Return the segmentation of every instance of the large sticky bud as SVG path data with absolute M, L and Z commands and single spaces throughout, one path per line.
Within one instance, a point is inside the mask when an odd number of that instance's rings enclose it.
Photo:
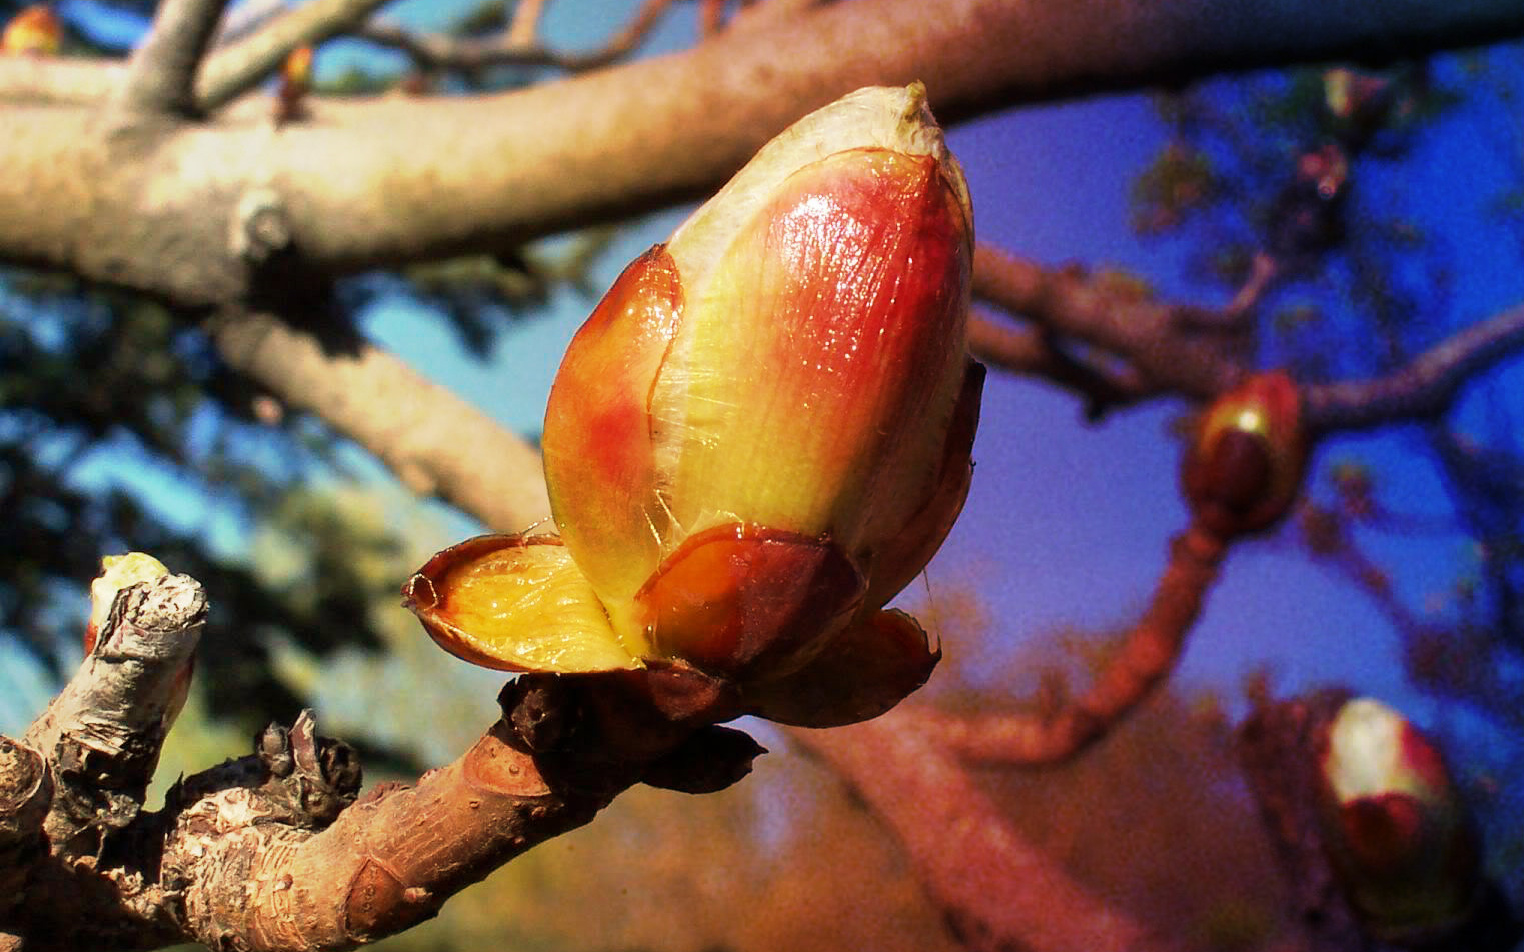
M 553 514 L 568 560 L 590 586 L 625 657 L 678 659 L 737 683 L 767 684 L 756 704 L 806 722 L 831 702 L 789 706 L 787 677 L 796 672 L 821 684 L 834 673 L 889 671 L 901 697 L 928 671 L 936 656 L 914 623 L 878 611 L 925 565 L 945 536 L 965 499 L 983 373 L 964 350 L 973 228 L 966 184 L 926 106 L 923 87 L 863 89 L 810 115 L 779 135 L 672 236 L 630 265 L 572 341 L 551 392 L 542 439 Z M 891 705 L 888 690 L 844 691 L 851 712 Z M 896 660 L 881 664 L 866 657 L 874 651 L 895 652 Z
M 136 584 L 155 581 L 170 574 L 169 569 L 153 556 L 138 552 L 130 552 L 123 555 L 102 557 L 101 575 L 92 581 L 90 588 L 91 611 L 83 639 L 83 649 L 87 657 L 94 652 L 100 639 L 109 633 L 105 631 L 115 599 L 120 592 Z M 194 655 L 180 671 L 171 687 L 164 719 L 166 729 L 178 715 L 187 698 L 194 668 Z
M 1384 941 L 1408 941 L 1438 934 L 1462 919 L 1482 895 L 1482 880 L 1474 831 L 1435 744 L 1402 715 L 1379 701 L 1360 697 L 1345 703 L 1330 723 L 1320 759 L 1320 805 L 1328 854 L 1351 905 L 1371 934 Z
M 964 349 L 972 218 L 963 178 L 915 87 L 864 89 L 804 118 L 774 140 L 671 237 L 631 267 L 572 344 L 553 388 L 544 433 L 547 478 L 560 534 L 604 603 L 623 643 L 634 653 L 674 653 L 732 671 L 753 657 L 800 664 L 853 618 L 879 607 L 926 563 L 962 505 L 978 392 Z M 745 647 L 737 657 L 704 642 L 712 637 Z M 793 647 L 771 652 L 760 641 L 786 634 Z M 699 602 L 734 608 L 693 612 Z
M 56 54 L 60 48 L 63 31 L 62 23 L 47 5 L 35 4 L 22 10 L 8 22 L 0 38 L 0 54 L 48 56 Z
M 1256 532 L 1270 527 L 1287 513 L 1301 485 L 1307 450 L 1300 420 L 1300 401 L 1296 385 L 1283 371 L 1257 374 L 1217 399 L 1200 419 L 1182 470 L 1183 489 L 1197 516 L 1208 529 L 1225 538 Z

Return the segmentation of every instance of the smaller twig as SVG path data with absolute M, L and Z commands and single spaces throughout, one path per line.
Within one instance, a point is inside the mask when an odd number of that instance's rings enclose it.
M 926 728 L 934 733 L 938 743 L 970 760 L 1032 766 L 1066 760 L 1102 738 L 1141 703 L 1173 671 L 1226 552 L 1226 543 L 1195 525 L 1173 541 L 1170 560 L 1143 618 L 1125 635 L 1118 650 L 1085 693 L 1054 712 L 1037 711 L 974 715 L 926 714 Z
M 230 10 L 225 14 L 213 39 L 213 47 L 221 47 L 240 41 L 284 13 L 289 9 L 289 0 L 246 0 L 248 1 Z
M 975 298 L 1022 317 L 1060 338 L 1080 341 L 1112 355 L 1131 366 L 1148 387 L 1158 392 L 1171 392 L 1198 399 L 1210 399 L 1237 383 L 1246 371 L 1245 360 L 1221 333 L 1204 333 L 1191 325 L 1205 313 L 1200 307 L 1162 303 L 1136 294 L 1121 293 L 1075 268 L 1048 269 L 981 242 L 975 250 L 973 291 Z
M 252 88 L 277 70 L 292 50 L 302 45 L 315 45 L 329 38 L 352 30 L 387 0 L 314 0 L 294 8 L 243 39 L 219 50 L 208 59 L 195 86 L 195 107 L 203 112 L 211 112 Z
M 159 6 L 147 37 L 129 59 L 126 74 L 114 100 L 119 107 L 137 113 L 161 113 L 187 116 L 195 114 L 193 90 L 195 75 L 215 33 L 222 10 L 229 0 L 163 0 Z
M 1107 411 L 1132 404 L 1156 392 L 1131 368 L 1103 368 L 1079 359 L 1058 346 L 1052 334 L 1028 328 L 1009 326 L 988 315 L 975 311 L 968 326 L 968 344 L 970 352 L 981 360 L 1000 369 L 1020 374 L 1041 377 L 1068 389 L 1086 401 L 1086 417 L 1093 421 L 1102 417 Z
M 200 584 L 185 575 L 166 575 L 154 581 L 136 584 L 119 592 L 98 642 L 73 678 L 29 729 L 23 741 L 50 760 L 56 791 L 46 827 L 56 851 L 83 837 L 73 848 L 88 854 L 98 842 L 101 827 L 121 828 L 137 816 L 178 700 L 174 685 L 196 647 L 207 605 Z
M 1399 421 L 1421 421 L 1433 419 L 1446 411 L 1465 385 L 1482 372 L 1524 348 L 1524 305 L 1517 305 L 1454 334 L 1428 350 L 1397 371 L 1374 380 L 1305 386 L 1303 390 L 1304 422 L 1312 433 L 1369 429 Z
M 507 33 L 507 43 L 523 47 L 534 45 L 538 32 L 538 27 L 548 0 L 519 0 L 514 9 Z
M 556 51 L 540 44 L 532 32 L 524 36 L 516 25 L 501 36 L 485 38 L 415 33 L 393 23 L 369 23 L 356 28 L 355 35 L 375 43 L 404 51 L 423 68 L 468 71 L 507 65 L 554 67 L 571 72 L 587 71 L 610 64 L 628 54 L 657 24 L 672 0 L 645 0 L 631 21 L 599 48 L 583 52 Z

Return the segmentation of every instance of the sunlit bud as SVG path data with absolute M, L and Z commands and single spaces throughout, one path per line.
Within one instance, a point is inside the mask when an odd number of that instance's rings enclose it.
M 60 48 L 63 31 L 62 23 L 53 11 L 45 4 L 35 4 L 20 11 L 9 21 L 0 37 L 0 55 L 29 55 L 50 56 L 56 54 Z
M 1285 516 L 1300 487 L 1307 452 L 1300 422 L 1300 401 L 1295 383 L 1281 371 L 1257 374 L 1217 399 L 1199 421 L 1181 473 L 1184 491 L 1197 516 L 1208 529 L 1225 538 L 1263 530 Z
M 110 633 L 106 631 L 112 606 L 119 592 L 140 583 L 157 581 L 171 573 L 157 558 L 140 552 L 130 552 L 123 555 L 102 557 L 101 573 L 90 585 L 91 609 L 83 640 L 84 653 L 87 657 L 93 653 L 100 638 Z M 175 719 L 186 700 L 193 671 L 193 661 L 189 661 L 177 676 L 173 685 L 165 716 L 165 724 L 171 723 Z
M 291 50 L 282 64 L 276 96 L 276 124 L 293 121 L 302 117 L 305 109 L 303 99 L 311 87 L 313 54 L 312 47 L 304 45 Z
M 888 706 L 923 680 L 936 656 L 908 617 L 879 610 L 923 568 L 951 526 L 966 494 L 983 371 L 965 353 L 972 224 L 966 186 L 917 85 L 864 89 L 808 116 L 776 138 L 671 237 L 629 266 L 572 341 L 552 390 L 542 436 L 547 480 L 562 548 L 528 540 L 497 544 L 493 565 L 458 559 L 423 570 L 434 602 L 473 616 L 468 654 L 519 670 L 563 670 L 601 618 L 603 639 L 631 666 L 653 658 L 677 659 L 753 687 L 757 705 L 793 720 L 836 721 Z M 553 653 L 521 646 L 528 626 L 497 606 L 516 603 L 521 567 L 546 562 L 578 577 L 600 607 L 593 622 L 579 615 Z M 843 674 L 891 669 L 897 695 L 843 684 L 841 708 L 827 711 L 830 698 L 798 710 L 779 679 L 819 677 L 814 662 Z M 467 640 L 462 623 L 443 636 L 435 614 L 424 610 L 425 625 L 452 651 Z M 468 601 L 448 580 L 458 573 L 480 588 Z M 904 663 L 865 659 L 876 651 L 902 656 Z
M 1475 834 L 1436 746 L 1399 712 L 1374 699 L 1360 698 L 1345 702 L 1329 725 L 1320 763 L 1322 820 L 1329 857 L 1352 908 L 1374 937 L 1395 942 L 1435 935 L 1462 918 L 1481 896 L 1481 875 Z
M 142 582 L 152 582 L 171 573 L 157 558 L 138 552 L 132 552 L 123 555 L 102 557 L 102 573 L 90 585 L 91 611 L 84 638 L 84 651 L 87 656 L 92 652 L 106 622 L 116 595 L 122 590 Z

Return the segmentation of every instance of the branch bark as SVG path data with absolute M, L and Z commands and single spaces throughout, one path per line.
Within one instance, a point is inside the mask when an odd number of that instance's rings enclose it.
M 174 683 L 193 654 L 205 619 L 206 603 L 200 584 L 181 574 L 129 587 L 118 594 L 103 633 L 77 673 L 28 730 L 22 742 L 49 759 L 56 791 L 45 829 L 53 847 L 89 853 L 99 847 L 103 829 L 120 829 L 135 819 L 175 711 Z
M 1073 361 L 1065 374 L 1072 385 L 1087 388 L 1087 395 L 1104 410 L 1107 396 L 1126 403 L 1162 391 L 1204 400 L 1230 389 L 1249 369 L 1232 335 L 1203 328 L 1198 306 L 1158 302 L 1131 289 L 1123 291 L 1076 268 L 1050 269 L 982 243 L 975 250 L 974 297 L 1029 320 L 1049 336 L 1050 353 L 1054 341 L 1071 340 L 1098 349 L 1128 367 L 1126 375 L 1089 368 L 1089 380 L 1077 379 Z M 1008 344 L 987 330 L 981 331 L 991 349 Z

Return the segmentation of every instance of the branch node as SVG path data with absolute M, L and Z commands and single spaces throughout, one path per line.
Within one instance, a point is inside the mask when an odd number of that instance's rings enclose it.
M 236 204 L 230 223 L 229 246 L 233 254 L 247 264 L 254 266 L 263 265 L 278 253 L 287 249 L 294 239 L 291 224 L 281 194 L 266 185 L 247 190 Z

